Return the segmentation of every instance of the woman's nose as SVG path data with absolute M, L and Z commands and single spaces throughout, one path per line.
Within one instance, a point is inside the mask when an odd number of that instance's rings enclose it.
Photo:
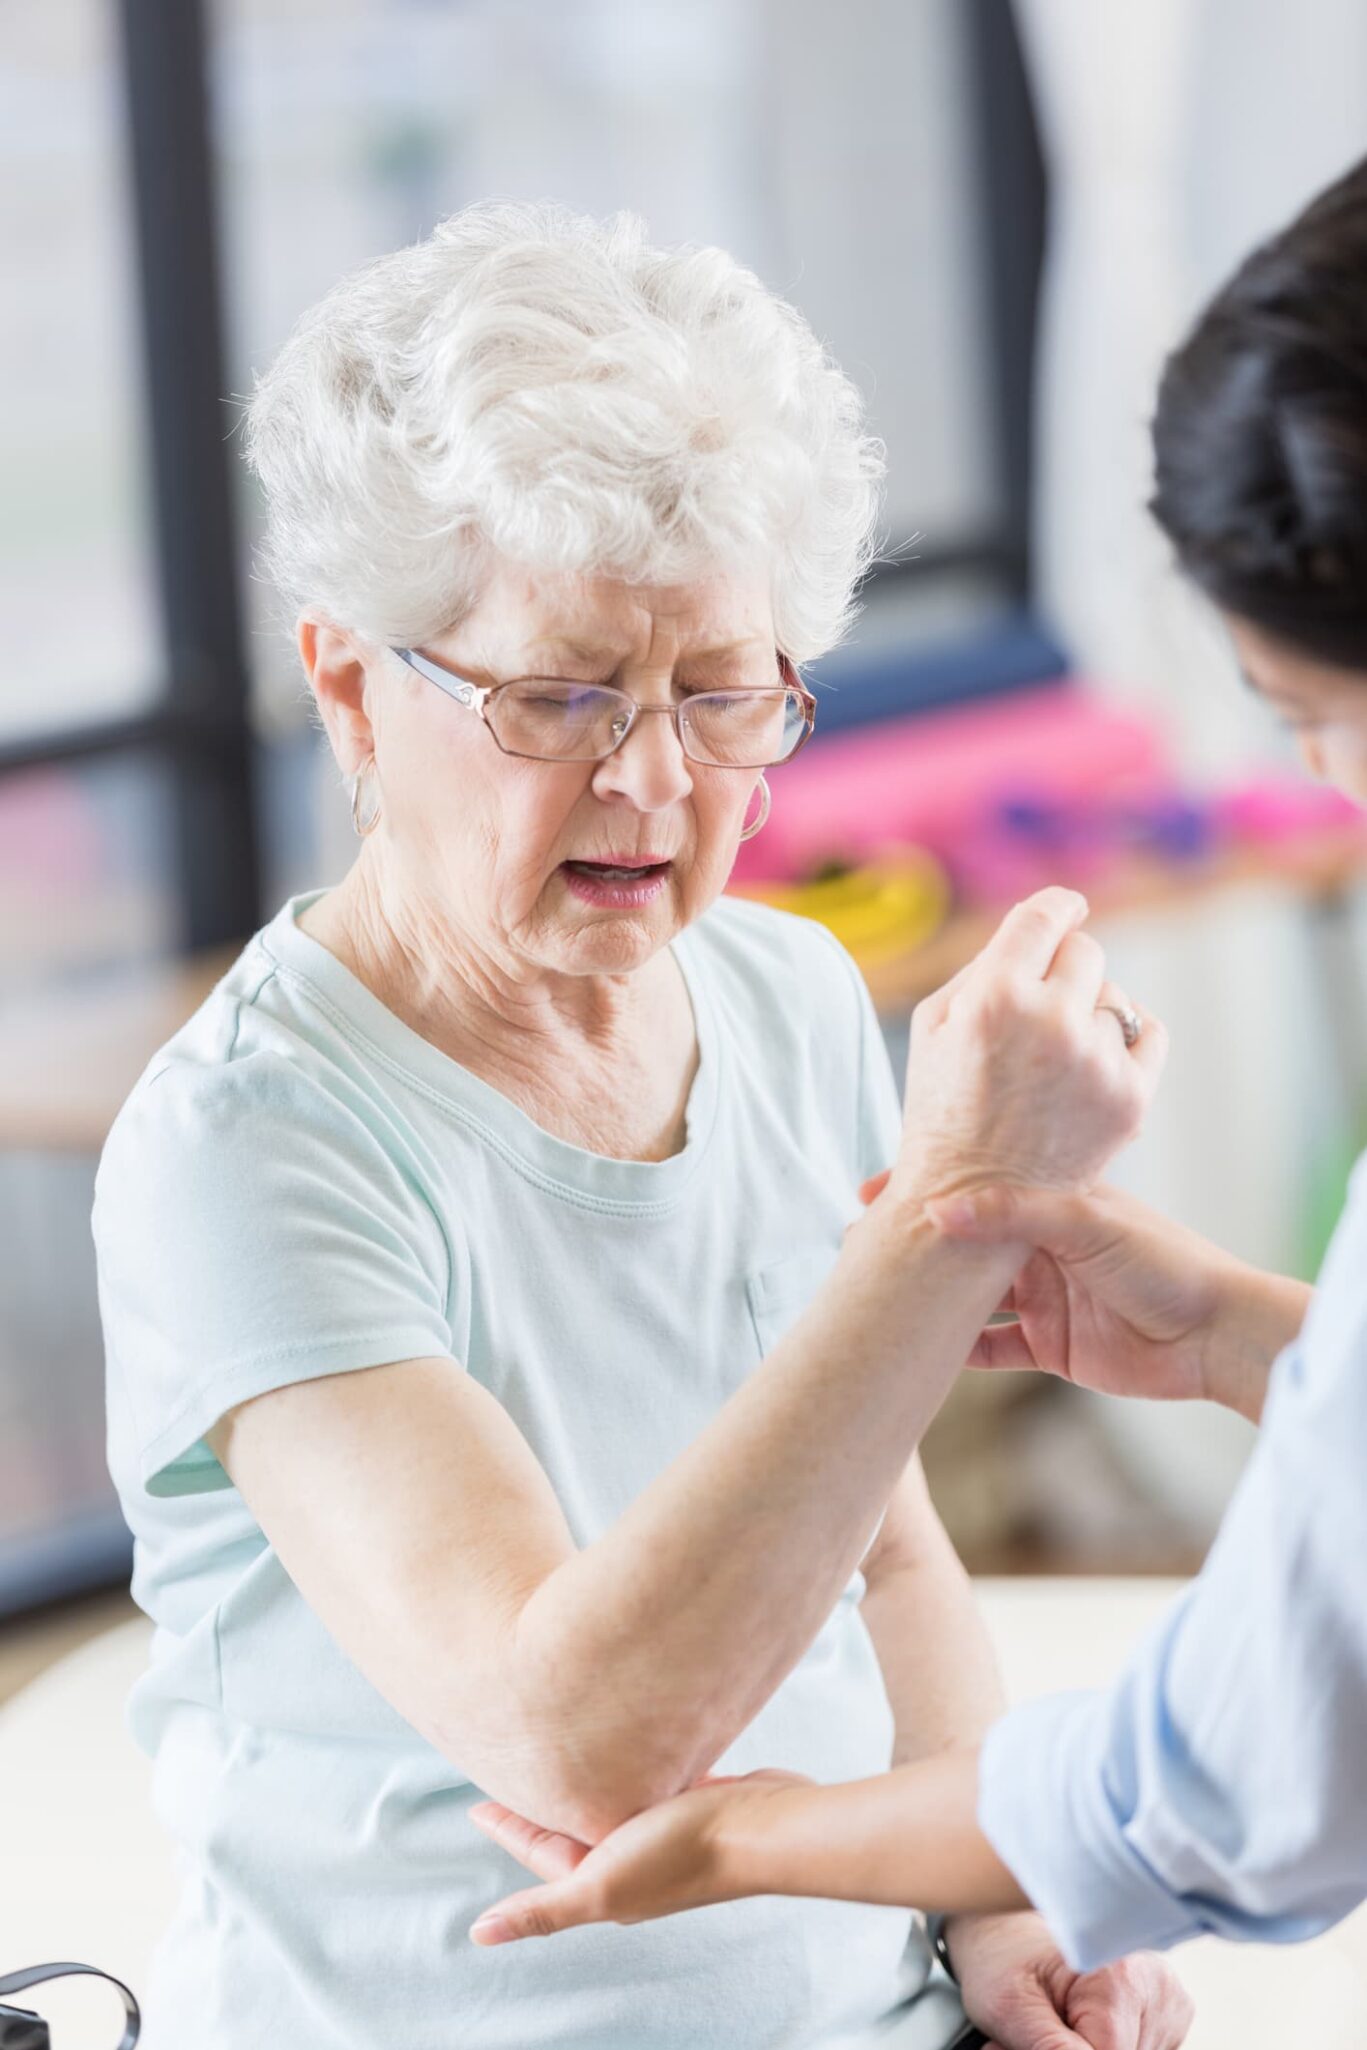
M 1318 781 L 1325 781 L 1327 774 L 1323 749 L 1318 737 L 1312 733 L 1303 731 L 1297 735 L 1297 744 L 1303 764 L 1310 775 Z
M 615 791 L 628 795 L 643 810 L 657 810 L 687 795 L 693 787 L 688 763 L 672 719 L 661 711 L 643 708 L 623 744 L 599 766 L 593 782 L 600 797 Z

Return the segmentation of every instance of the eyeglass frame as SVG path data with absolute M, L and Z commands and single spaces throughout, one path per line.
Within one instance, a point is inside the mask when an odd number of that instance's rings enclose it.
M 687 702 L 662 706 L 643 705 L 628 693 L 611 684 L 585 684 L 580 687 L 608 692 L 625 701 L 632 708 L 626 728 L 607 754 L 592 756 L 554 756 L 528 755 L 504 746 L 488 716 L 487 706 L 501 692 L 529 682 L 553 680 L 573 686 L 574 679 L 515 678 L 485 687 L 412 648 L 393 646 L 390 650 L 415 673 L 435 685 L 464 708 L 477 712 L 500 751 L 513 758 L 558 763 L 607 761 L 620 750 L 635 727 L 640 714 L 667 713 L 672 719 L 683 757 L 698 766 L 746 773 L 787 764 L 800 753 L 814 733 L 817 700 L 801 681 L 788 656 L 778 653 L 780 671 L 788 680 L 780 684 L 750 687 L 753 692 L 781 689 L 800 698 L 806 714 L 806 727 L 795 747 L 776 762 L 742 765 L 702 761 L 689 752 L 680 718 Z M 692 698 L 745 695 L 745 691 L 721 690 L 693 692 Z

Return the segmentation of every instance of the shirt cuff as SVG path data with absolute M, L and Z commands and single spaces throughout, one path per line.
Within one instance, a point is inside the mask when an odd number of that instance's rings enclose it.
M 1085 1972 L 1138 1949 L 1163 1949 L 1202 1933 L 1206 1926 L 1189 1903 L 1174 1895 L 1133 1847 L 1107 1793 L 1105 1759 L 1111 1732 L 1108 1697 L 1100 1691 L 1057 1695 L 1026 1703 L 1009 1713 L 987 1733 L 980 1759 L 978 1821 L 989 1842 L 1043 1917 L 1070 1964 Z

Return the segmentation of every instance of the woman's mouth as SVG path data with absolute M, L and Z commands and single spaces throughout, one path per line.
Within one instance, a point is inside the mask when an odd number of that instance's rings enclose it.
M 650 902 L 663 889 L 672 864 L 666 861 L 633 865 L 573 860 L 561 864 L 570 891 L 582 901 L 608 907 L 629 908 Z

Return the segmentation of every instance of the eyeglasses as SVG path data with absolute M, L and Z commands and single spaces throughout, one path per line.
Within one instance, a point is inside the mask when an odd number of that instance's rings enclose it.
M 601 761 L 619 750 L 641 715 L 663 713 L 671 718 L 684 755 L 698 764 L 742 770 L 770 767 L 791 759 L 809 739 L 814 727 L 816 700 L 799 681 L 787 657 L 779 656 L 782 685 L 696 692 L 671 706 L 643 705 L 616 687 L 527 678 L 483 687 L 410 648 L 392 650 L 410 668 L 482 718 L 499 748 L 506 754 L 543 761 Z

